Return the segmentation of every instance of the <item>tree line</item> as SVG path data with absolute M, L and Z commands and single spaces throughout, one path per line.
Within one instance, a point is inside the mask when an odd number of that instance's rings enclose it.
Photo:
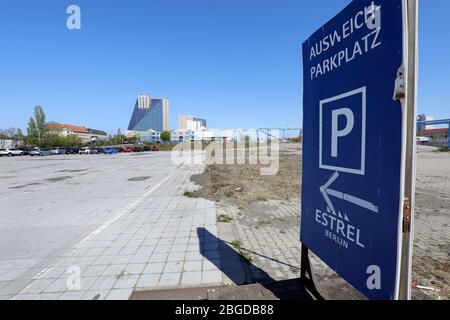
M 36 106 L 34 109 L 33 115 L 29 118 L 27 130 L 27 134 L 25 136 L 21 129 L 12 128 L 4 130 L 0 130 L 0 139 L 9 139 L 13 140 L 13 145 L 18 145 L 21 141 L 23 146 L 32 147 L 41 147 L 45 148 L 58 147 L 78 147 L 83 144 L 81 139 L 76 134 L 70 134 L 66 136 L 59 135 L 53 131 L 49 130 L 44 109 L 40 106 Z M 108 139 L 103 141 L 97 141 L 95 145 L 118 145 L 127 143 L 132 144 L 138 142 L 138 137 L 126 137 L 123 135 L 109 135 Z M 170 132 L 164 131 L 160 136 L 162 141 L 166 142 L 170 142 Z

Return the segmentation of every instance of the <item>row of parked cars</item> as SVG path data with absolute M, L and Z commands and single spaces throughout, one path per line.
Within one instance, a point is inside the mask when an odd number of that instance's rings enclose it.
M 76 154 L 113 154 L 125 152 L 129 153 L 132 152 L 159 151 L 159 148 L 156 146 L 151 147 L 147 146 L 139 147 L 129 146 L 124 147 L 93 147 L 71 148 L 63 148 L 59 147 L 53 148 L 39 148 L 37 147 L 29 149 L 27 148 L 9 148 L 0 149 L 0 156 L 22 156 L 26 155 L 35 156 L 61 155 Z

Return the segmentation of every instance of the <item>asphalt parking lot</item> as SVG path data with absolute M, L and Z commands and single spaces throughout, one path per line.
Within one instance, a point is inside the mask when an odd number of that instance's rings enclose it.
M 169 152 L 127 154 L 55 156 L 35 158 L 27 157 L 1 158 L 0 164 L 0 299 L 127 299 L 133 289 L 163 287 L 193 286 L 222 283 L 218 248 L 215 204 L 202 199 L 190 199 L 182 195 L 192 185 L 188 177 L 203 170 L 202 166 L 180 167 L 172 163 Z

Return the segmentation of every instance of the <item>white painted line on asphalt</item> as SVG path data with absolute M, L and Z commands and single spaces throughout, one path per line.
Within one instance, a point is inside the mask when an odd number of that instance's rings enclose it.
M 49 272 L 55 268 L 55 267 L 60 261 L 68 256 L 76 249 L 94 236 L 99 234 L 114 222 L 122 216 L 132 209 L 154 191 L 157 189 L 165 182 L 173 176 L 172 173 L 157 184 L 153 188 L 146 192 L 134 202 L 125 208 L 119 213 L 115 216 L 106 222 L 86 237 L 79 242 L 71 249 L 67 253 L 63 255 L 61 259 L 49 267 L 45 268 L 34 277 L 32 282 L 15 295 L 12 299 L 18 295 L 25 291 L 32 285 L 34 281 L 39 279 Z

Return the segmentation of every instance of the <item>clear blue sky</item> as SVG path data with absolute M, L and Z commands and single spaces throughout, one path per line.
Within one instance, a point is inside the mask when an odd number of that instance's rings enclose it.
M 0 0 L 0 128 L 17 127 L 25 128 L 34 106 L 38 104 L 43 106 L 49 120 L 86 126 L 113 132 L 118 128 L 126 129 L 137 94 L 142 93 L 170 99 L 170 123 L 172 128 L 176 128 L 178 114 L 185 113 L 205 117 L 212 128 L 301 127 L 301 102 L 302 90 L 301 43 L 320 26 L 348 4 L 350 0 L 148 0 L 96 0 L 70 1 Z M 419 112 L 431 114 L 437 118 L 450 118 L 450 53 L 450 37 L 447 26 L 450 0 L 422 0 L 420 8 L 420 77 Z M 72 32 L 66 28 L 66 7 L 71 4 L 80 5 L 82 12 L 82 30 Z

